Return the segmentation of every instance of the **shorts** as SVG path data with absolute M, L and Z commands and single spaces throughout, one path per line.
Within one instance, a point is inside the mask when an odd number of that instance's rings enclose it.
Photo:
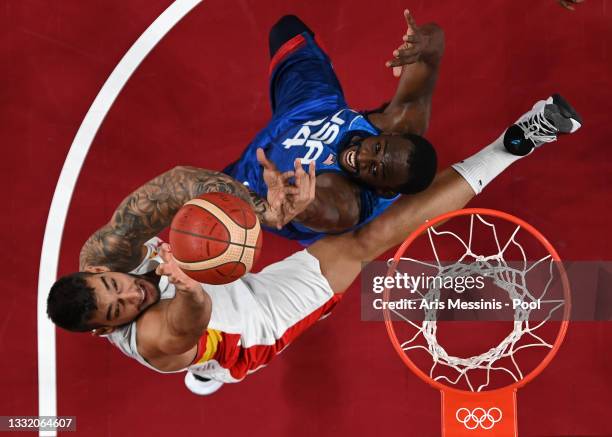
M 303 32 L 283 44 L 271 60 L 269 69 L 270 75 L 270 96 L 273 115 L 273 120 L 278 117 L 289 117 L 304 120 L 309 120 L 318 115 L 328 115 L 347 105 L 340 83 L 333 69 L 331 61 L 314 37 L 307 32 Z

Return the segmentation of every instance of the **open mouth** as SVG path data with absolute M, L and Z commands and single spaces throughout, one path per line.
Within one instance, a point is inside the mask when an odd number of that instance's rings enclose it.
M 139 305 L 140 310 L 143 306 L 146 300 L 148 293 L 148 292 L 143 283 L 137 283 L 138 290 L 140 291 L 141 295 L 141 300 L 139 304 Z
M 343 163 L 346 169 L 354 173 L 358 173 L 358 154 L 359 146 L 355 145 L 346 150 L 343 155 Z
M 347 163 L 352 169 L 356 169 L 356 158 L 357 152 L 354 150 L 347 152 L 346 159 Z

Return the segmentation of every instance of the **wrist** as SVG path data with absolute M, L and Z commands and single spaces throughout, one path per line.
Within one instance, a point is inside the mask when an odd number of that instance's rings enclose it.
M 309 207 L 306 208 L 306 209 L 292 219 L 292 221 L 299 223 L 309 222 L 315 214 L 313 214 L 314 209 Z
M 199 282 L 190 279 L 189 281 L 184 281 L 181 285 L 175 283 L 176 291 L 189 296 L 196 300 L 202 300 L 203 298 L 202 293 L 203 295 L 203 290 L 202 286 Z

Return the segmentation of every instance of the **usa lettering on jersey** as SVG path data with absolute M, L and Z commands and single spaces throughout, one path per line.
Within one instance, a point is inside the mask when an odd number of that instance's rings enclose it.
M 340 127 L 346 122 L 338 116 L 345 110 L 341 110 L 329 118 L 329 117 L 304 123 L 294 136 L 283 141 L 284 148 L 288 149 L 292 147 L 304 147 L 306 150 L 304 156 L 300 159 L 302 164 L 307 164 L 318 159 L 323 151 L 324 147 L 323 144 L 329 144 L 335 141 L 340 131 Z

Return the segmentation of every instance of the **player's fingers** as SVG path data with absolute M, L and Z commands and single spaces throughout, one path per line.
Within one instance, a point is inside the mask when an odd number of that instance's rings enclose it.
M 300 201 L 303 199 L 304 193 L 307 188 L 306 186 L 307 184 L 308 174 L 304 170 L 300 163 L 301 170 L 296 172 L 295 181 L 295 185 L 299 190 L 297 194 L 296 193 L 297 199 L 294 200 Z
M 416 55 L 402 57 L 388 61 L 384 64 L 388 67 L 397 67 L 405 65 L 408 65 L 417 62 L 419 58 L 418 54 L 414 54 Z
M 408 29 L 407 34 L 413 34 L 416 32 L 416 28 L 417 26 L 413 16 L 412 15 L 408 9 L 404 10 L 404 15 L 407 23 Z
M 274 202 L 278 205 L 280 205 L 285 198 L 286 196 L 285 197 L 286 192 L 284 187 L 283 189 L 279 190 L 278 194 L 276 198 L 276 202 Z
M 286 219 L 285 204 L 281 204 L 276 212 L 277 217 L 276 218 L 275 227 L 280 230 L 284 225 L 287 221 Z
M 407 43 L 415 43 L 419 41 L 420 41 L 420 37 L 418 35 L 412 34 L 405 34 L 402 39 Z
M 401 58 L 406 57 L 411 57 L 415 55 L 420 53 L 420 51 L 419 47 L 413 46 L 407 48 L 403 48 L 403 47 L 399 49 L 394 51 L 394 56 L 401 59 Z
M 310 175 L 304 171 L 304 172 L 300 174 L 300 179 L 299 188 L 300 190 L 297 201 L 302 202 L 307 199 L 308 193 L 310 190 L 309 186 L 310 184 Z M 309 173 L 310 171 L 310 163 L 309 165 Z
M 302 163 L 300 159 L 296 159 L 294 162 L 295 171 L 296 183 L 297 186 L 297 179 L 303 177 L 301 176 L 305 173 L 303 167 Z
M 311 161 L 309 165 L 309 171 L 310 181 L 313 182 L 315 181 L 316 177 L 316 163 L 313 161 Z
M 574 11 L 575 9 L 574 7 L 569 4 L 566 0 L 558 0 L 559 4 L 563 7 L 568 10 L 570 10 Z
M 284 188 L 284 191 L 286 195 L 294 195 L 299 194 L 300 190 L 297 186 L 288 186 Z
M 278 230 L 282 229 L 283 226 L 286 222 L 285 214 L 284 212 L 280 212 L 278 216 L 278 219 L 276 223 L 276 227 Z
M 393 76 L 397 78 L 398 78 L 401 76 L 402 72 L 402 67 L 400 66 L 396 67 L 394 67 L 392 68 Z
M 296 175 L 295 182 L 295 186 L 297 189 L 297 193 L 296 191 L 295 196 L 297 196 L 297 200 L 301 199 L 302 194 L 304 191 L 304 187 L 305 183 L 304 182 L 304 178 L 305 172 L 301 172 L 297 174 Z
M 281 174 L 280 177 L 283 182 L 285 182 L 292 177 L 294 177 L 295 173 L 294 171 L 288 171 Z
M 162 259 L 165 263 L 171 262 L 172 261 L 172 257 L 171 252 L 172 251 L 171 246 L 167 243 L 163 243 L 160 247 L 159 254 Z
M 161 263 L 156 269 L 156 273 L 161 276 L 172 276 L 173 271 L 171 267 L 167 264 L 166 264 Z
M 258 148 L 256 152 L 257 159 L 260 164 L 266 169 L 271 170 L 276 170 L 276 166 L 272 162 L 268 160 L 263 149 L 262 148 Z
M 388 62 L 393 62 L 394 60 L 398 60 L 402 63 L 399 65 L 403 65 L 415 62 L 415 58 L 419 57 L 421 52 L 420 47 L 413 44 L 408 45 L 410 46 L 401 46 L 397 49 L 393 51 L 394 59 Z M 390 64 L 386 66 L 391 66 Z
M 316 182 L 316 168 L 315 163 L 314 161 L 310 163 L 309 171 L 310 185 L 310 193 L 309 200 L 313 200 L 315 198 Z
M 315 184 L 316 178 L 316 165 L 314 161 L 310 161 L 308 168 L 308 173 L 304 172 L 303 178 L 301 198 L 302 201 L 310 201 L 310 193 L 311 193 Z
M 284 188 L 282 188 L 282 189 L 275 192 L 274 196 L 268 198 L 268 202 L 270 206 L 273 210 L 278 211 L 282 206 L 283 201 L 284 201 L 286 196 L 285 195 Z
M 392 54 L 394 58 L 398 58 L 400 56 L 401 52 L 401 50 L 405 50 L 412 49 L 414 48 L 414 44 L 402 44 L 396 49 L 392 52 Z

